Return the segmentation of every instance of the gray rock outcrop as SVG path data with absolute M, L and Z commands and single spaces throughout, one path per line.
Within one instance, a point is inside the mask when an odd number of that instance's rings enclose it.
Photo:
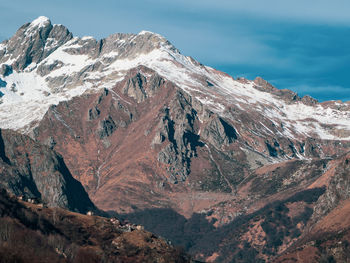
M 13 194 L 19 196 L 23 196 L 27 199 L 32 198 L 40 200 L 49 206 L 55 207 L 59 207 L 83 213 L 92 210 L 97 210 L 80 183 L 72 177 L 61 156 L 56 153 L 47 146 L 41 145 L 37 143 L 27 136 L 8 130 L 0 130 L 0 185 Z
M 6 47 L 7 48 L 0 53 L 0 63 L 5 63 L 10 59 L 15 59 L 11 66 L 16 70 L 22 70 L 32 63 L 38 63 L 47 57 L 59 47 L 68 41 L 73 37 L 66 27 L 59 25 L 52 25 L 50 20 L 43 18 L 37 18 L 42 20 L 40 24 L 32 23 L 28 23 L 19 28 L 19 29 L 13 37 L 5 41 Z
M 164 108 L 162 114 L 163 116 L 158 125 L 159 129 L 153 140 L 153 144 L 157 144 L 166 145 L 158 152 L 158 161 L 168 165 L 167 170 L 171 176 L 170 178 L 174 184 L 179 180 L 184 181 L 190 172 L 191 157 L 192 158 L 197 155 L 197 147 L 201 147 L 205 144 L 200 141 L 200 137 L 198 134 L 198 121 L 197 112 L 193 109 L 191 96 L 180 91 L 177 91 L 176 95 L 172 101 L 168 108 Z
M 223 119 L 216 115 L 213 115 L 211 119 L 209 120 L 202 133 L 202 137 L 217 148 L 221 148 L 223 145 L 227 145 L 231 143 L 235 140 L 237 139 L 237 133 L 235 129 L 227 122 Z

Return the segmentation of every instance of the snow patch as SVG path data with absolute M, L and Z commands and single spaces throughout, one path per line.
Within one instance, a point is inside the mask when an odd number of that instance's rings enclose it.
M 101 57 L 106 58 L 114 58 L 118 56 L 119 54 L 119 52 L 115 51 L 111 51 L 113 52 L 106 53 Z
M 142 30 L 142 31 L 137 34 L 140 35 L 151 34 L 155 34 L 155 33 L 150 31 Z
M 35 27 L 39 27 L 39 28 L 43 27 L 48 24 L 52 22 L 47 17 L 43 16 L 39 16 L 39 17 L 31 22 L 30 27 L 31 28 Z
M 69 75 L 78 72 L 83 68 L 94 63 L 95 60 L 91 60 L 87 55 L 72 55 L 65 52 L 66 45 L 63 46 L 59 48 L 44 60 L 40 63 L 44 64 L 51 65 L 57 61 L 60 61 L 64 66 L 52 71 L 51 73 L 47 75 L 47 76 L 52 78 L 64 75 Z
M 80 39 L 84 41 L 87 40 L 95 40 L 93 36 L 85 36 Z
M 56 105 L 61 101 L 68 100 L 75 96 L 79 96 L 88 89 L 91 89 L 91 83 L 85 83 L 85 84 L 63 92 L 54 94 L 50 94 L 50 90 L 44 78 L 33 72 L 14 72 L 3 79 L 7 82 L 7 87 L 0 90 L 5 94 L 2 98 L 2 104 L 0 104 L 0 127 L 28 132 L 33 128 L 32 124 L 42 119 L 50 105 Z M 16 91 L 10 91 L 13 84 Z

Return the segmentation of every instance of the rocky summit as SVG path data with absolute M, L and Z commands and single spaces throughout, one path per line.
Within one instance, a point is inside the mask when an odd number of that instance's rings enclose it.
M 54 155 L 53 167 L 74 177 L 64 184 L 70 193 L 80 182 L 96 206 L 112 214 L 139 224 L 181 246 L 198 260 L 210 262 L 265 262 L 294 260 L 296 251 L 314 251 L 313 257 L 305 257 L 305 262 L 316 262 L 325 258 L 349 260 L 347 247 L 332 245 L 347 241 L 347 231 L 341 238 L 335 235 L 336 231 L 345 231 L 350 225 L 346 220 L 328 233 L 327 229 L 335 219 L 337 214 L 346 215 L 348 211 L 348 154 L 350 147 L 350 103 L 337 101 L 320 102 L 308 96 L 301 97 L 289 90 L 280 90 L 258 76 L 255 80 L 233 77 L 202 64 L 190 57 L 184 55 L 162 36 L 145 30 L 137 34 L 114 34 L 98 41 L 92 37 L 74 37 L 63 25 L 53 25 L 48 18 L 40 17 L 32 22 L 22 26 L 13 37 L 0 43 L 0 128 L 15 130 L 17 140 L 0 144 L 0 159 L 4 166 L 23 167 L 11 160 L 19 154 L 8 154 L 9 147 L 25 153 L 35 143 L 45 150 L 35 151 L 50 171 L 54 172 L 45 156 Z M 18 194 L 8 182 L 17 175 L 5 174 L 3 185 Z M 58 194 L 49 194 L 44 197 L 52 203 Z M 24 167 L 33 167 L 38 164 L 28 161 Z M 338 246 L 342 249 L 342 257 L 336 257 Z M 43 197 L 46 192 L 36 187 Z M 315 229 L 323 229 L 317 237 Z M 46 183 L 53 185 L 54 177 Z M 28 176 L 29 172 L 23 172 L 23 177 Z

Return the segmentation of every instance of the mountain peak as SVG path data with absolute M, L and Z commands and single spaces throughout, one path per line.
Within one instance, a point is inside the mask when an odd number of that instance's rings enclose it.
M 150 31 L 144 30 L 142 30 L 142 31 L 138 33 L 138 35 L 149 34 L 155 34 L 155 33 Z
M 50 19 L 44 16 L 39 16 L 39 17 L 32 21 L 30 24 L 31 27 L 43 27 L 47 25 L 51 24 L 51 23 Z
M 163 40 L 166 40 L 166 38 L 161 35 L 160 34 L 145 30 L 143 30 L 136 35 L 140 36 L 145 35 L 149 35 L 157 37 Z

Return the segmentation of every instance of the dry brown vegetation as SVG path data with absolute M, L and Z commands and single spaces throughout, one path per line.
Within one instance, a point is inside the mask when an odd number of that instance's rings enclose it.
M 58 208 L 43 208 L 38 205 L 18 201 L 16 197 L 9 197 L 5 190 L 0 190 L 0 262 L 82 262 L 86 263 L 91 262 L 188 262 L 192 261 L 179 249 L 174 248 L 165 241 L 146 231 L 127 228 L 124 224 L 114 223 L 109 219 L 96 216 L 89 216 L 71 212 Z

